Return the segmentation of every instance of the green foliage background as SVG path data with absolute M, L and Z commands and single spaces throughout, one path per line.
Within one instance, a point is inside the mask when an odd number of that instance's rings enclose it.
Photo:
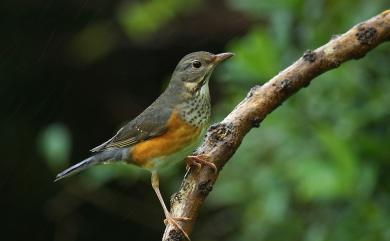
M 238 230 L 226 240 L 390 240 L 389 180 L 387 173 L 389 167 L 390 111 L 387 105 L 390 101 L 390 86 L 388 82 L 390 71 L 388 64 L 389 48 L 385 44 L 363 59 L 344 64 L 340 68 L 321 75 L 307 88 L 291 98 L 267 118 L 258 129 L 251 132 L 245 139 L 243 144 L 224 170 L 210 198 L 212 205 L 230 205 L 239 215 Z M 383 10 L 384 2 L 376 1 L 258 1 L 230 1 L 234 7 L 258 17 L 267 18 L 267 24 L 255 27 L 245 36 L 230 43 L 228 49 L 237 54 L 220 73 L 229 89 L 225 101 L 217 106 L 218 116 L 222 117 L 235 104 L 237 99 L 253 84 L 265 82 L 283 68 L 289 65 L 306 49 L 313 49 L 325 43 L 332 35 L 346 31 L 348 27 Z M 353 5 L 353 11 L 347 11 Z

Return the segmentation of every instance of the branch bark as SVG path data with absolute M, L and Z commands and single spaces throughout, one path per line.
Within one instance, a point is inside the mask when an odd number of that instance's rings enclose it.
M 201 155 L 206 157 L 218 167 L 219 172 L 241 144 L 242 140 L 252 127 L 258 127 L 261 121 L 289 97 L 300 89 L 308 86 L 313 78 L 331 69 L 339 67 L 341 63 L 349 60 L 362 58 L 368 52 L 379 44 L 390 40 L 390 10 L 386 10 L 380 14 L 351 28 L 348 32 L 332 38 L 328 43 L 312 51 L 308 49 L 301 58 L 263 85 L 253 87 L 247 95 L 222 122 L 212 125 L 208 130 L 204 141 L 195 152 L 195 155 Z M 179 191 L 171 197 L 171 212 L 173 217 L 190 217 L 191 221 L 179 222 L 183 229 L 189 234 L 196 220 L 200 208 L 208 194 L 211 190 L 219 174 L 214 172 L 206 166 L 200 170 L 191 167 L 185 175 Z M 185 239 L 182 234 L 175 226 L 167 224 L 162 240 L 176 241 Z

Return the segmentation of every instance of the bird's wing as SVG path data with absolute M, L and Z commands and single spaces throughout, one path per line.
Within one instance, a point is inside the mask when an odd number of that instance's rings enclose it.
M 167 130 L 167 123 L 169 119 L 172 112 L 170 108 L 162 108 L 166 110 L 159 109 L 156 105 L 152 105 L 134 119 L 121 128 L 112 138 L 100 145 L 90 150 L 93 152 L 103 151 L 103 150 L 114 147 L 115 148 L 120 148 L 130 146 L 153 137 L 161 135 Z

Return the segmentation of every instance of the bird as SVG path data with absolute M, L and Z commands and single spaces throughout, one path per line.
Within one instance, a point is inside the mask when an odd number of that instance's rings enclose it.
M 185 55 L 179 62 L 172 74 L 169 84 L 159 97 L 147 108 L 136 117 L 118 130 L 114 136 L 102 144 L 90 150 L 93 155 L 61 172 L 55 177 L 55 182 L 86 169 L 96 165 L 120 162 L 136 165 L 151 171 L 151 183 L 165 214 L 164 224 L 172 223 L 190 240 L 186 233 L 176 221 L 190 220 L 186 217 L 172 217 L 165 204 L 159 189 L 159 179 L 158 172 L 163 166 L 186 158 L 187 165 L 206 165 L 216 171 L 216 166 L 205 158 L 189 155 L 207 127 L 211 116 L 211 107 L 209 89 L 209 79 L 216 66 L 233 55 L 229 52 L 217 54 L 213 54 L 205 51 L 200 51 Z

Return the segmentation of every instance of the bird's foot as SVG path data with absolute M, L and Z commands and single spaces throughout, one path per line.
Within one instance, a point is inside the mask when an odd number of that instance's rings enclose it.
M 208 158 L 207 156 L 203 155 L 199 155 L 195 156 L 187 156 L 186 160 L 187 164 L 186 170 L 187 168 L 187 170 L 192 166 L 196 166 L 199 170 L 203 164 L 209 167 L 216 173 L 218 172 L 218 170 L 215 164 L 207 160 Z
M 169 214 L 166 214 L 166 218 L 164 220 L 164 224 L 166 225 L 170 223 L 171 224 L 177 228 L 184 236 L 188 241 L 190 241 L 190 239 L 188 235 L 183 229 L 177 222 L 178 221 L 187 221 L 191 220 L 191 218 L 185 217 L 173 217 Z
M 192 218 L 185 217 L 169 217 L 175 221 L 181 221 L 183 222 L 192 220 L 190 219 Z M 167 218 L 165 219 L 164 220 L 164 224 L 166 224 L 166 226 L 168 222 L 168 218 Z

